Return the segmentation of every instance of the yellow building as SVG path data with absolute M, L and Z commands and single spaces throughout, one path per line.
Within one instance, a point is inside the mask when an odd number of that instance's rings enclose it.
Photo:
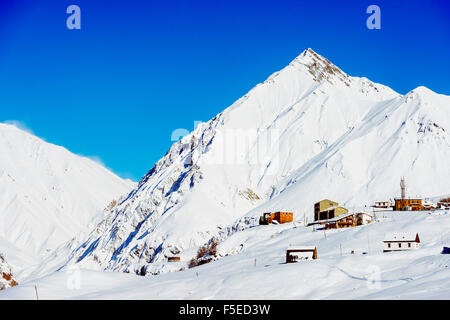
M 328 199 L 325 199 L 315 203 L 314 208 L 314 220 L 319 220 L 319 213 L 329 208 L 334 207 L 340 205 L 336 202 L 332 201 Z
M 326 220 L 334 218 L 339 216 L 343 214 L 347 214 L 349 212 L 346 208 L 339 206 L 339 203 L 332 201 L 328 199 L 325 199 L 315 203 L 314 208 L 314 219 L 315 221 L 322 220 Z

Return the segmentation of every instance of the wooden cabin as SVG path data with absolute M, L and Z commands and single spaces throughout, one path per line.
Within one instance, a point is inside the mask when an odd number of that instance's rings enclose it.
M 180 257 L 176 256 L 172 256 L 174 257 L 168 257 L 168 262 L 176 262 L 180 261 Z
M 286 263 L 292 263 L 304 260 L 312 260 L 317 259 L 317 251 L 316 247 L 312 246 L 310 247 L 289 247 L 286 251 Z

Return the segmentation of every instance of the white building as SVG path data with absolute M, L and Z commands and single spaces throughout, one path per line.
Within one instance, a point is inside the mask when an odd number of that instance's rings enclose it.
M 362 212 L 363 213 L 357 213 L 355 214 L 356 222 L 357 225 L 363 225 L 368 224 L 372 222 L 373 218 L 372 216 L 366 213 Z
M 396 251 L 414 250 L 420 248 L 420 241 L 418 233 L 388 233 L 385 237 L 384 244 L 384 248 L 383 252 Z
M 391 200 L 387 201 L 376 201 L 374 206 L 372 207 L 379 208 L 392 208 L 393 206 L 393 201 Z

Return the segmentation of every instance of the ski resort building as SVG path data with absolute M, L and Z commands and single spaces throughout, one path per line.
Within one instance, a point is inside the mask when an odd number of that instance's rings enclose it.
M 392 208 L 393 206 L 393 204 L 391 200 L 387 201 L 376 201 L 374 206 L 372 207 L 379 208 Z
M 275 212 L 273 213 L 264 213 L 260 218 L 259 224 L 262 225 L 267 225 L 273 223 L 273 221 L 277 221 L 280 224 L 291 222 L 293 222 L 293 212 Z
M 359 226 L 359 225 L 363 225 L 371 223 L 373 218 L 372 216 L 366 213 L 362 212 L 360 213 L 356 213 L 355 216 L 356 225 Z
M 332 219 L 341 215 L 347 214 L 349 212 L 346 208 L 339 206 L 339 203 L 326 199 L 325 199 L 315 203 L 314 208 L 314 219 L 315 221 Z
M 418 211 L 423 210 L 422 201 L 422 199 L 414 198 L 407 198 L 406 195 L 406 182 L 404 177 L 403 177 L 400 182 L 401 192 L 401 198 L 399 198 L 395 199 L 394 211 Z
M 274 220 L 281 224 L 284 223 L 293 222 L 293 212 L 275 212 L 274 216 Z
M 324 199 L 314 204 L 314 220 L 320 220 L 320 212 L 321 212 L 332 207 L 334 207 L 340 205 L 336 202 L 332 201 L 328 199 Z
M 343 214 L 345 215 L 338 216 L 338 217 L 327 220 L 323 223 L 325 225 L 325 229 L 332 229 L 345 228 L 352 227 L 356 225 L 355 216 L 352 214 Z
M 286 263 L 292 263 L 297 262 L 303 260 L 312 260 L 317 259 L 317 251 L 316 247 L 312 246 L 310 247 L 289 247 L 286 252 Z
M 413 250 L 418 249 L 420 245 L 420 241 L 418 233 L 390 233 L 385 236 L 384 244 L 384 248 L 383 252 L 398 251 L 402 251 Z
M 395 203 L 394 210 L 397 211 L 418 211 L 423 210 L 422 201 L 422 199 L 395 199 Z
M 346 208 L 339 206 L 335 206 L 337 207 L 331 207 L 319 213 L 319 219 L 317 220 L 326 220 L 333 219 L 342 215 L 344 215 L 348 214 L 348 210 Z
M 308 224 L 308 226 L 315 225 L 323 225 L 325 229 L 334 229 L 354 227 L 367 224 L 372 222 L 373 217 L 367 213 L 362 212 L 360 213 L 349 213 L 338 216 L 334 218 L 316 221 L 312 223 Z

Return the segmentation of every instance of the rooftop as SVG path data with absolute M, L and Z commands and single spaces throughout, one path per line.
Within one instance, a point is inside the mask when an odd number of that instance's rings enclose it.
M 316 249 L 316 247 L 314 246 L 290 246 L 286 249 L 289 250 L 310 250 L 312 251 Z
M 419 243 L 420 241 L 418 235 L 418 233 L 412 233 L 403 232 L 399 233 L 387 233 L 385 236 L 384 242 L 389 242 L 408 241 L 412 241 L 413 243 L 417 239 Z

